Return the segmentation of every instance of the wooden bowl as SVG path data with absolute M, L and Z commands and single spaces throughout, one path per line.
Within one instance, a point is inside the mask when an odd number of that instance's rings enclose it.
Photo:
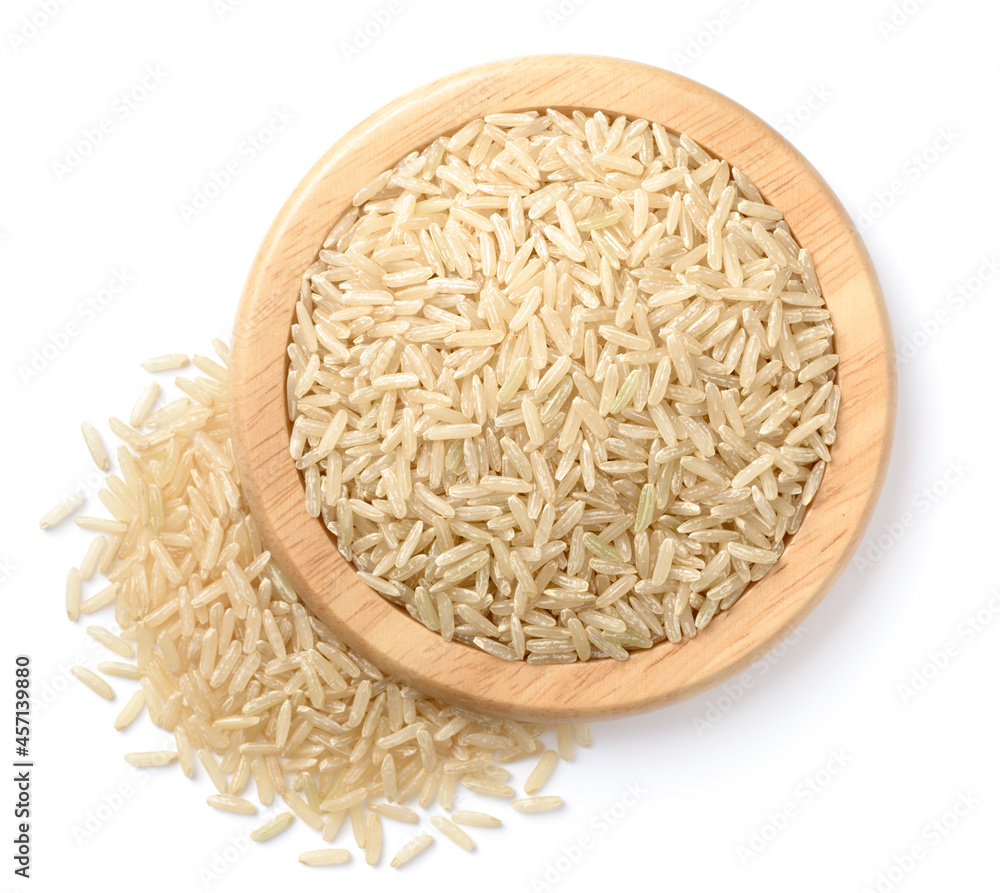
M 306 602 L 344 642 L 394 676 L 439 699 L 499 716 L 547 721 L 576 721 L 634 714 L 689 697 L 744 669 L 774 646 L 815 607 L 845 567 L 868 525 L 886 472 L 895 417 L 895 371 L 890 326 L 871 261 L 846 211 L 814 168 L 772 128 L 732 100 L 684 77 L 642 64 L 603 57 L 562 55 L 527 57 L 482 66 L 444 78 L 392 102 L 343 136 L 306 176 L 279 213 L 255 259 L 239 306 L 232 355 L 233 422 L 238 468 L 264 542 Z M 561 666 L 505 661 L 458 642 L 448 643 L 363 584 L 338 552 L 331 534 L 304 510 L 304 481 L 290 458 L 285 389 L 290 328 L 303 272 L 314 260 L 327 233 L 364 183 L 405 156 L 480 115 L 546 107 L 600 109 L 659 122 L 675 133 L 685 132 L 710 152 L 740 167 L 784 215 L 799 243 L 810 250 L 832 317 L 842 393 L 837 439 L 823 484 L 803 523 L 771 572 L 694 638 L 677 645 L 662 643 L 620 662 L 605 658 Z

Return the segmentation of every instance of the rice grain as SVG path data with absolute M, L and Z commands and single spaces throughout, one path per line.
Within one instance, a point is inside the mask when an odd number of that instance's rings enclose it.
M 219 810 L 248 815 L 256 813 L 256 806 L 250 801 L 243 798 L 224 793 L 214 795 L 210 795 L 207 799 L 207 804 Z
M 39 522 L 40 529 L 48 529 L 57 525 L 66 519 L 81 507 L 85 501 L 84 491 L 78 491 L 63 500 L 44 515 Z
M 502 824 L 501 819 L 485 813 L 467 810 L 457 810 L 450 815 L 451 821 L 457 824 L 461 824 L 478 827 L 496 827 Z
M 177 760 L 178 754 L 174 751 L 153 751 L 149 752 L 135 752 L 126 754 L 125 759 L 130 765 L 138 767 L 163 767 Z
M 74 676 L 103 698 L 111 701 L 115 696 L 114 691 L 110 685 L 93 671 L 87 668 L 80 666 L 75 666 L 70 669 Z
M 262 842 L 272 838 L 286 829 L 291 825 L 294 820 L 294 815 L 289 810 L 276 815 L 259 827 L 249 832 L 250 838 L 257 842 Z
M 448 819 L 441 816 L 435 815 L 430 820 L 433 827 L 439 831 L 463 849 L 470 851 L 474 848 L 475 844 L 473 839 L 453 822 Z
M 563 801 L 561 797 L 552 795 L 553 796 L 544 796 L 516 799 L 511 802 L 512 808 L 520 812 L 536 812 L 552 810 L 561 806 Z
M 391 867 L 396 868 L 400 867 L 410 861 L 429 846 L 434 840 L 433 836 L 428 834 L 422 834 L 410 840 L 399 849 L 390 862 Z
M 329 848 L 302 852 L 299 856 L 299 862 L 309 866 L 326 866 L 343 864 L 349 861 L 350 857 L 350 851 L 340 848 Z
M 81 426 L 83 437 L 88 450 L 95 464 L 99 470 L 106 471 L 110 468 L 110 462 L 107 452 L 96 428 L 90 422 L 84 422 Z

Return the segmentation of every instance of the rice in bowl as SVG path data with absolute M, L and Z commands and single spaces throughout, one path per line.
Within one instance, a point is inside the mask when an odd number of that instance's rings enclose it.
M 816 493 L 830 457 L 839 402 L 832 328 L 809 253 L 746 177 L 690 140 L 642 119 L 551 110 L 487 115 L 411 154 L 360 190 L 304 277 L 289 349 L 288 397 L 292 457 L 305 476 L 307 512 L 323 521 L 366 583 L 431 629 L 505 659 L 564 664 L 596 657 L 626 658 L 630 650 L 693 636 L 772 568 Z

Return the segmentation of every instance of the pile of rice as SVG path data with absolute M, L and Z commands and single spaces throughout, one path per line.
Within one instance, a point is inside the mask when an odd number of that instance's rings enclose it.
M 590 745 L 587 726 L 557 726 L 555 750 L 546 750 L 542 737 L 550 727 L 482 716 L 421 696 L 348 649 L 307 609 L 264 547 L 245 503 L 233 459 L 227 389 L 227 347 L 217 342 L 218 361 L 196 355 L 199 378 L 175 380 L 184 396 L 155 410 L 160 388 L 154 383 L 142 393 L 127 423 L 112 418 L 110 427 L 125 443 L 117 452 L 117 473 L 97 429 L 84 424 L 85 443 L 107 479 L 98 496 L 111 517 L 76 516 L 77 525 L 97 532 L 78 567 L 69 570 L 65 606 L 71 620 L 97 613 L 113 614 L 104 625 L 90 625 L 86 631 L 116 658 L 72 671 L 82 682 L 110 701 L 116 697 L 108 676 L 135 687 L 114 724 L 124 730 L 144 711 L 152 722 L 175 736 L 176 749 L 127 754 L 131 764 L 157 768 L 177 762 L 186 776 L 204 772 L 218 790 L 207 802 L 218 809 L 248 815 L 283 800 L 285 808 L 250 834 L 263 841 L 301 820 L 332 842 L 346 819 L 369 864 L 380 862 L 384 820 L 415 824 L 421 817 L 406 804 L 451 813 L 429 817 L 434 829 L 469 850 L 473 839 L 456 824 L 491 826 L 501 822 L 489 814 L 454 808 L 457 784 L 476 794 L 510 800 L 516 795 L 504 763 L 538 757 L 520 798 L 509 801 L 518 812 L 533 812 L 560 806 L 559 796 L 538 795 L 559 757 L 571 760 L 575 744 Z M 334 847 L 301 854 L 308 865 L 337 865 L 350 858 L 348 849 Z M 75 513 L 85 500 L 82 492 L 63 502 L 42 518 L 42 527 L 51 527 Z M 404 845 L 391 864 L 401 865 L 433 841 L 433 834 L 420 834 Z M 170 354 L 145 364 L 155 372 L 187 365 L 188 357 Z
M 772 568 L 816 493 L 828 463 L 840 398 L 831 324 L 810 256 L 746 176 L 688 139 L 642 119 L 552 111 L 488 115 L 410 155 L 361 189 L 305 275 L 289 348 L 288 401 L 292 457 L 305 478 L 307 512 L 323 521 L 366 583 L 446 639 L 467 642 L 503 659 L 562 664 L 597 657 L 627 658 L 629 650 L 693 636 Z

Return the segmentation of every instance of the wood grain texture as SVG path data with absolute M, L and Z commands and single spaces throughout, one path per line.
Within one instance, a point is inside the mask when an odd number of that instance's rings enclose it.
M 772 648 L 813 609 L 843 570 L 865 531 L 885 476 L 895 418 L 895 373 L 890 326 L 870 259 L 847 213 L 814 168 L 772 128 L 730 99 L 683 77 L 642 64 L 601 57 L 537 56 L 491 64 L 450 76 L 394 101 L 350 131 L 311 170 L 280 211 L 254 261 L 238 311 L 232 355 L 233 422 L 238 465 L 249 504 L 266 544 L 310 607 L 352 648 L 429 695 L 495 715 L 551 721 L 607 718 L 646 711 L 691 696 L 739 672 Z M 305 515 L 303 480 L 289 457 L 289 427 L 285 406 L 286 350 L 302 273 L 315 258 L 326 234 L 362 185 L 409 153 L 481 114 L 555 106 L 603 110 L 658 121 L 674 132 L 685 132 L 712 153 L 740 167 L 784 214 L 798 241 L 811 251 L 834 325 L 842 399 L 833 458 L 814 504 L 774 569 L 691 641 L 634 652 L 626 662 L 607 660 L 548 666 L 506 662 L 459 643 L 448 643 L 365 586 L 340 555 L 322 523 Z

